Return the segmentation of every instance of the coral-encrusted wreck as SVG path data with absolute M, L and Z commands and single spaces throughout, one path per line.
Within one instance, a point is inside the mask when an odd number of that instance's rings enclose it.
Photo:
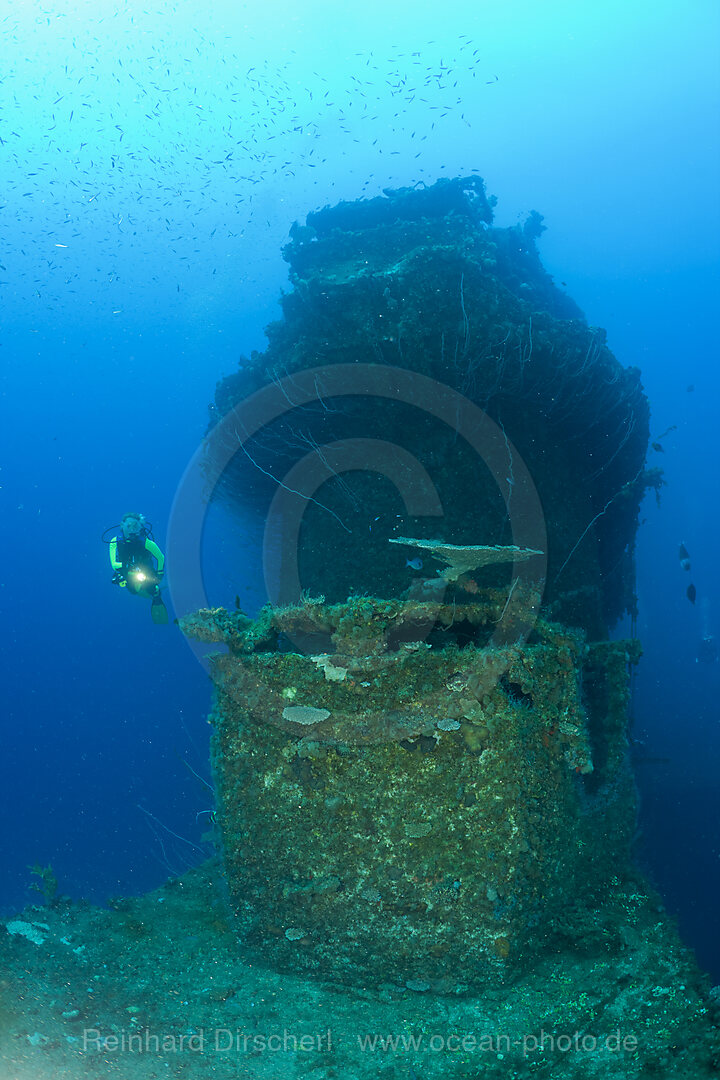
M 483 646 L 506 601 L 503 592 L 491 592 L 461 610 L 451 603 L 427 611 L 422 604 L 361 598 L 336 606 L 307 602 L 295 608 L 265 611 L 257 622 L 221 611 L 204 611 L 182 621 L 186 635 L 229 646 L 211 665 L 216 693 L 213 760 L 227 875 L 247 942 L 258 945 L 276 964 L 346 981 L 376 985 L 389 979 L 451 990 L 530 963 L 539 950 L 574 931 L 581 936 L 589 905 L 600 905 L 612 878 L 626 865 L 634 820 L 634 790 L 626 759 L 627 664 L 637 659 L 637 648 L 609 641 L 586 647 L 582 634 L 539 620 L 531 643 L 501 648 Z M 415 639 L 431 617 L 436 629 L 427 641 Z M 303 650 L 278 651 L 281 640 L 303 643 Z
M 437 182 L 431 189 L 388 192 L 386 197 L 340 205 L 308 215 L 306 226 L 293 228 L 285 253 L 293 289 L 282 297 L 283 319 L 268 326 L 268 349 L 242 361 L 237 372 L 219 382 L 211 417 L 213 426 L 261 387 L 278 384 L 278 415 L 263 426 L 223 470 L 218 489 L 230 504 L 265 516 L 279 481 L 320 447 L 328 465 L 320 488 L 310 490 L 296 546 L 303 588 L 337 603 L 353 593 L 397 596 L 408 583 L 404 552 L 386 549 L 394 528 L 406 536 L 432 537 L 460 545 L 512 543 L 512 509 L 519 494 L 521 465 L 528 468 L 541 505 L 548 537 L 545 601 L 557 619 L 584 628 L 596 639 L 634 603 L 633 547 L 640 502 L 647 487 L 660 483 L 658 472 L 645 470 L 649 415 L 637 368 L 624 368 L 607 348 L 605 331 L 588 325 L 578 308 L 543 269 L 535 245 L 542 228 L 540 215 L 533 213 L 523 227 L 497 228 L 479 177 Z M 347 466 L 333 466 L 331 447 L 359 439 L 398 447 L 423 469 L 438 498 L 438 508 L 413 508 L 368 452 Z M 391 397 L 348 377 L 344 395 L 331 374 L 339 367 L 386 372 L 396 368 L 408 376 Z M 497 461 L 479 458 L 468 425 L 481 437 L 494 428 Z M 432 414 L 439 386 L 457 395 L 449 421 Z M 308 401 L 303 372 L 320 370 Z M 463 402 L 471 403 L 477 414 L 466 423 L 458 414 Z M 232 439 L 245 428 L 235 422 L 227 426 Z
M 614 878 L 627 867 L 635 817 L 634 787 L 627 760 L 628 667 L 639 658 L 636 642 L 608 642 L 609 626 L 634 605 L 633 547 L 640 499 L 659 477 L 645 470 L 649 413 L 636 370 L 624 368 L 541 267 L 534 242 L 542 227 L 535 213 L 522 228 L 496 229 L 481 180 L 472 177 L 311 214 L 286 249 L 293 291 L 283 297 L 283 319 L 268 329 L 269 346 L 217 387 L 214 428 L 256 392 L 268 415 L 261 431 L 229 425 L 242 450 L 216 470 L 217 489 L 230 503 L 265 513 L 279 490 L 300 501 L 301 521 L 292 537 L 298 567 L 296 595 L 264 610 L 256 621 L 220 610 L 205 610 L 181 620 L 186 635 L 228 647 L 211 662 L 215 691 L 213 760 L 227 876 L 246 939 L 278 964 L 350 982 L 454 989 L 526 967 L 556 941 L 586 934 Z M 437 497 L 435 509 L 411 508 L 380 467 L 388 459 L 402 469 L 411 458 Z M 321 483 L 302 491 L 306 459 L 321 463 Z M 449 563 L 441 573 L 422 566 L 423 554 Z M 373 454 L 375 444 L 396 448 L 384 459 Z M 279 407 L 267 409 L 266 383 Z M 376 381 L 392 368 L 395 384 Z

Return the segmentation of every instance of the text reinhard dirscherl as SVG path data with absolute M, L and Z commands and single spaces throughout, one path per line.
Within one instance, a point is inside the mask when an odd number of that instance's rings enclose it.
M 356 1033 L 353 1040 L 356 1049 L 364 1053 L 463 1053 L 494 1054 L 500 1057 L 519 1053 L 525 1058 L 536 1054 L 603 1053 L 614 1055 L 633 1054 L 639 1049 L 637 1037 L 617 1030 L 601 1037 L 583 1032 L 553 1034 L 542 1031 L 521 1035 L 499 1034 L 430 1034 Z M 83 1030 L 82 1047 L 84 1052 L 95 1051 L 104 1054 L 160 1054 L 199 1053 L 218 1054 L 328 1052 L 334 1050 L 332 1031 L 297 1034 L 288 1030 L 266 1034 L 254 1033 L 226 1028 L 203 1029 L 183 1032 L 154 1032 L 149 1029 L 106 1033 L 94 1028 Z M 338 1038 L 337 1043 L 350 1041 Z

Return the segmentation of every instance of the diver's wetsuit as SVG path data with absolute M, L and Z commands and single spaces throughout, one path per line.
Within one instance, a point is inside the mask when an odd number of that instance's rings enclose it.
M 151 596 L 158 592 L 157 576 L 162 574 L 164 567 L 164 555 L 156 543 L 147 537 L 141 536 L 126 539 L 122 533 L 111 539 L 109 551 L 112 569 L 124 579 L 130 592 L 141 595 Z M 147 576 L 147 581 L 137 582 L 131 570 L 143 570 Z M 157 566 L 153 564 L 153 559 L 157 562 Z

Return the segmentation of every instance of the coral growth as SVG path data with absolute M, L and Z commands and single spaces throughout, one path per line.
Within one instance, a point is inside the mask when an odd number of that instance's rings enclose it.
M 496 545 L 451 545 L 438 540 L 424 540 L 401 537 L 389 538 L 389 542 L 417 548 L 427 552 L 434 558 L 446 564 L 445 569 L 438 572 L 443 579 L 449 582 L 457 581 L 462 575 L 473 571 L 481 567 L 494 564 L 522 561 L 544 553 L 538 550 L 521 548 L 513 545 L 504 546 Z
M 220 611 L 200 612 L 182 624 L 186 634 L 229 645 L 211 664 L 215 691 L 213 756 L 227 874 L 247 940 L 280 966 L 319 972 L 340 981 L 420 978 L 437 989 L 495 978 L 501 969 L 522 969 L 553 941 L 554 929 L 588 913 L 567 911 L 568 896 L 599 902 L 613 874 L 626 865 L 634 823 L 634 789 L 626 764 L 626 666 L 637 657 L 628 642 L 587 646 L 582 633 L 539 619 L 530 641 L 496 648 L 486 642 L 502 605 L 502 595 L 487 589 L 459 615 L 450 603 L 430 613 L 423 603 L 357 598 L 344 605 L 307 603 L 280 610 L 266 609 L 255 622 Z M 592 667 L 592 698 L 584 692 L 583 672 Z M 297 637 L 310 644 L 312 652 L 287 647 Z M 290 938 L 286 930 L 301 926 L 302 937 Z
M 442 540 L 450 545 L 515 544 L 513 514 L 529 481 L 536 488 L 547 528 L 547 543 L 526 537 L 522 545 L 547 550 L 547 601 L 556 605 L 555 616 L 599 639 L 634 599 L 633 546 L 641 498 L 660 479 L 645 468 L 649 413 L 637 368 L 621 366 L 607 347 L 605 331 L 588 325 L 579 310 L 543 269 L 535 244 L 543 226 L 537 213 L 521 227 L 497 228 L 480 177 L 440 181 L 429 189 L 388 191 L 380 198 L 339 205 L 308 215 L 306 226 L 297 226 L 285 251 L 292 289 L 282 297 L 282 319 L 268 326 L 268 349 L 243 359 L 238 371 L 219 382 L 212 414 L 215 425 L 261 387 L 274 387 L 273 416 L 221 472 L 218 489 L 230 503 L 266 513 L 282 476 L 311 462 L 315 486 L 287 485 L 307 493 L 297 545 L 301 585 L 338 602 L 352 594 L 398 595 L 408 582 L 404 559 L 388 557 L 387 539 L 425 533 L 429 508 L 408 503 L 408 494 L 418 490 L 420 472 L 399 491 L 404 460 L 414 460 L 442 510 Z M 378 391 L 378 373 L 408 376 L 390 391 Z M 402 448 L 405 457 L 388 450 L 385 470 L 368 445 Z M 503 584 L 509 572 L 501 566 L 484 583 Z M 441 416 L 435 407 L 452 393 L 456 397 Z M 332 448 L 364 445 L 350 457 Z M 484 438 L 482 453 L 467 440 Z M 244 430 L 233 418 L 229 431 Z

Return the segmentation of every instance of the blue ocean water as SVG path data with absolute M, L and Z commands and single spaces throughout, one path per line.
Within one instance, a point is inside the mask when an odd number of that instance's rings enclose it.
M 235 369 L 240 353 L 261 347 L 288 277 L 280 251 L 293 221 L 324 205 L 475 172 L 498 197 L 497 223 L 512 225 L 534 208 L 546 216 L 540 256 L 624 363 L 642 368 L 655 440 L 672 428 L 649 458 L 666 472 L 661 504 L 646 498 L 638 544 L 639 635 L 645 648 L 633 699 L 641 807 L 638 855 L 704 966 L 720 979 L 716 910 L 720 881 L 718 769 L 720 664 L 696 659 L 703 635 L 720 636 L 720 591 L 715 554 L 720 527 L 717 436 L 720 141 L 718 135 L 720 12 L 711 0 L 601 5 L 459 2 L 441 13 L 432 3 L 349 3 L 340 14 L 323 3 L 236 5 L 98 3 L 22 4 L 0 14 L 3 63 L 0 75 L 2 471 L 3 752 L 0 756 L 2 815 L 0 907 L 9 912 L 32 900 L 30 866 L 53 864 L 62 892 L 95 900 L 148 890 L 200 857 L 211 798 L 207 759 L 209 682 L 175 627 L 154 627 L 145 606 L 113 587 L 102 532 L 134 508 L 148 515 L 161 546 L 182 472 L 201 442 L 216 381 Z M 255 609 L 263 600 L 258 531 L 214 508 L 203 540 L 206 584 L 211 603 Z M 692 555 L 691 576 L 678 563 L 681 541 Z M 690 577 L 698 590 L 695 605 L 685 596 Z

